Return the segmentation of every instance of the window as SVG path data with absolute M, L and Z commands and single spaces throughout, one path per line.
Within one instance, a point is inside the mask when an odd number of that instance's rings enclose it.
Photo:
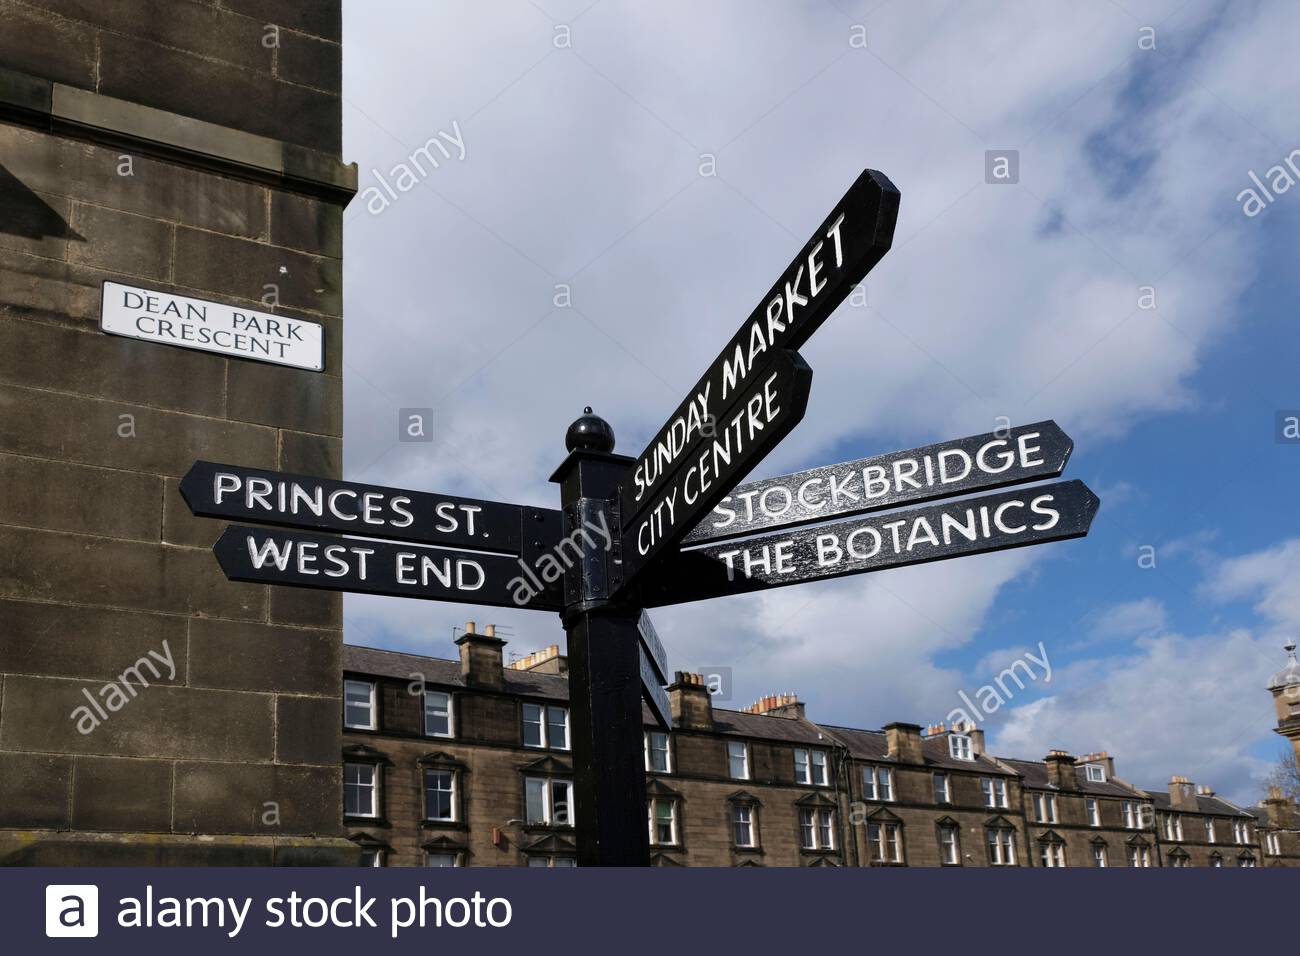
M 834 850 L 834 810 L 824 808 L 822 809 L 800 809 L 801 847 L 807 850 Z
M 974 759 L 971 736 L 962 734 L 949 734 L 948 740 L 950 755 L 955 759 L 970 761 Z
M 665 798 L 654 798 L 648 801 L 649 837 L 651 845 L 667 845 L 672 846 L 677 844 L 677 800 Z
M 1108 867 L 1108 849 L 1105 843 L 1097 842 L 1092 845 L 1092 857 L 1094 866 L 1100 868 L 1104 868 Z
M 944 804 L 951 803 L 950 779 L 946 773 L 935 773 L 933 776 L 933 786 L 934 802 Z
M 863 769 L 864 792 L 864 799 L 876 801 L 893 801 L 893 773 L 891 768 L 877 767 L 867 767 Z
M 1181 817 L 1175 814 L 1170 813 L 1163 816 L 1163 828 L 1165 839 L 1172 841 L 1182 841 L 1183 837 L 1183 830 Z
M 377 768 L 374 764 L 344 763 L 344 812 L 346 816 L 377 817 Z
M 525 703 L 522 707 L 523 721 L 523 742 L 526 747 L 543 748 L 569 750 L 568 717 L 568 708 L 551 705 L 542 705 Z
M 985 806 L 991 808 L 1005 808 L 1009 807 L 1008 800 L 1007 784 L 1004 779 L 981 778 L 981 788 L 983 793 Z
M 1216 842 L 1215 820 L 1209 817 L 1205 817 L 1204 823 L 1206 842 L 1212 844 Z
M 651 731 L 645 734 L 645 765 L 647 772 L 671 773 L 671 759 L 669 745 L 669 735 L 663 732 Z
M 1223 860 L 1221 855 L 1216 852 L 1211 855 L 1209 862 L 1210 868 L 1223 868 Z
M 1251 868 L 1256 867 L 1257 863 L 1254 857 L 1248 854 L 1246 854 L 1238 858 L 1238 867 Z
M 1269 855 L 1278 856 L 1282 854 L 1279 834 L 1270 832 L 1265 836 L 1265 843 L 1266 851 Z
M 1092 827 L 1100 827 L 1101 825 L 1098 801 L 1093 798 L 1087 798 L 1085 802 L 1085 806 L 1088 825 Z
M 1036 818 L 1039 822 L 1053 824 L 1057 823 L 1056 802 L 1056 795 L 1036 793 L 1033 797 Z
M 1127 849 L 1128 863 L 1130 867 L 1147 868 L 1151 867 L 1151 857 L 1150 848 L 1144 844 L 1130 844 Z
M 1243 845 L 1250 843 L 1250 837 L 1248 825 L 1245 821 L 1238 820 L 1233 823 L 1234 841 L 1238 844 Z
M 384 853 L 383 849 L 373 848 L 371 849 L 362 849 L 360 856 L 360 866 L 372 868 L 384 867 Z
M 1040 845 L 1040 861 L 1043 866 L 1049 868 L 1062 868 L 1066 866 L 1064 844 L 1056 841 L 1042 841 Z
M 1190 859 L 1186 853 L 1178 852 L 1172 852 L 1169 857 L 1169 866 L 1172 868 L 1190 868 Z
M 1125 829 L 1137 829 L 1137 821 L 1136 804 L 1132 801 L 1125 800 L 1122 804 L 1122 809 L 1124 825 Z
M 938 833 L 940 853 L 940 860 L 943 865 L 960 865 L 959 831 L 957 826 L 952 824 L 941 824 L 938 828 Z
M 450 822 L 455 820 L 455 772 L 450 770 L 426 770 L 424 774 L 425 800 L 425 820 Z
M 455 867 L 459 866 L 458 855 L 453 853 L 431 852 L 425 854 L 425 866 L 434 868 Z
M 879 864 L 903 864 L 903 854 L 901 828 L 897 823 L 890 822 L 868 823 L 868 833 L 872 862 Z
M 573 817 L 572 782 L 564 779 L 538 778 L 525 778 L 526 820 L 530 824 L 561 826 L 573 826 Z
M 376 729 L 374 700 L 375 696 L 375 684 L 368 682 L 349 680 L 344 682 L 344 726 L 350 729 Z
M 990 866 L 1016 866 L 1015 833 L 1010 827 L 991 827 L 986 830 L 988 845 Z
M 575 859 L 568 857 L 528 856 L 527 866 L 531 868 L 575 868 L 577 864 Z
M 824 786 L 828 785 L 827 762 L 825 751 L 816 750 L 794 749 L 795 779 L 797 783 Z
M 450 738 L 454 736 L 453 727 L 452 700 L 451 695 L 444 692 L 426 691 L 424 695 L 424 731 L 427 736 Z
M 743 742 L 730 742 L 726 744 L 730 778 L 734 779 L 743 780 L 749 779 L 749 758 L 748 745 Z
M 756 846 L 754 819 L 754 809 L 752 805 L 738 803 L 733 805 L 732 814 L 734 844 L 738 847 L 752 848 Z
M 1087 782 L 1102 783 L 1106 782 L 1106 774 L 1105 770 L 1102 766 L 1089 764 L 1085 768 Z

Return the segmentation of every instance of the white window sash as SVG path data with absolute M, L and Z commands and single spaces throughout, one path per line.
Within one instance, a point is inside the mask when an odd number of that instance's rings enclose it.
M 344 724 L 347 729 L 360 729 L 371 730 L 376 729 L 375 683 L 371 682 L 347 680 L 344 687 Z M 365 688 L 367 700 L 364 706 L 367 715 L 365 723 L 349 722 L 348 717 L 349 708 L 358 708 L 362 706 L 360 701 L 348 701 L 349 693 L 358 688 Z

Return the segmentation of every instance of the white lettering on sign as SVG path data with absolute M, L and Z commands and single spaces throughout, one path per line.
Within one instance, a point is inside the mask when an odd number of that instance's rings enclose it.
M 324 330 L 320 324 L 231 305 L 105 281 L 102 290 L 100 328 L 107 333 L 153 342 L 315 371 L 324 369 Z
M 730 465 L 733 457 L 741 455 L 757 441 L 760 433 L 781 415 L 783 409 L 777 404 L 779 395 L 775 385 L 779 373 L 773 372 L 755 390 L 721 428 L 719 436 L 701 448 L 698 456 L 687 466 L 681 485 L 674 485 L 653 508 L 648 508 L 638 525 L 635 538 L 638 554 L 646 556 L 657 542 L 675 526 L 679 494 L 687 506 L 709 491 L 720 470 Z
M 718 532 L 737 522 L 752 522 L 759 518 L 773 520 L 782 519 L 797 504 L 813 512 L 829 507 L 832 512 L 851 510 L 859 502 L 871 502 L 889 496 L 930 490 L 963 481 L 973 474 L 996 476 L 1014 468 L 1026 470 L 1044 465 L 1039 432 L 1030 432 L 1006 439 L 992 439 L 971 453 L 956 447 L 920 456 L 901 456 L 886 464 L 874 464 L 809 478 L 798 484 L 774 484 L 762 489 L 739 491 L 723 499 L 713 510 L 708 527 Z
M 847 562 L 870 560 L 883 553 L 892 557 L 902 557 L 966 541 L 971 543 L 999 536 L 1017 536 L 1029 531 L 1045 533 L 1058 525 L 1062 517 L 1053 494 L 1041 494 L 1034 497 L 1014 498 L 992 505 L 962 508 L 959 502 L 935 516 L 918 516 L 859 525 L 847 534 L 833 531 L 817 534 L 814 540 L 816 568 L 830 571 Z M 766 578 L 808 572 L 795 563 L 791 554 L 795 539 L 790 538 L 748 547 L 741 546 L 716 553 L 725 565 L 728 581 L 760 575 Z
M 671 472 L 680 455 L 689 447 L 693 435 L 703 436 L 703 425 L 710 420 L 710 402 L 724 408 L 737 392 L 747 385 L 750 373 L 763 364 L 767 350 L 783 347 L 788 329 L 800 323 L 804 313 L 829 283 L 824 273 L 827 267 L 837 273 L 844 264 L 842 229 L 846 214 L 841 213 L 795 269 L 793 277 L 785 280 L 779 293 L 770 300 L 760 317 L 751 321 L 732 351 L 710 374 L 720 373 L 717 378 L 710 377 L 691 399 L 686 411 L 674 417 L 660 438 L 644 453 L 634 468 L 632 477 L 635 490 L 632 501 L 638 506 L 660 479 Z

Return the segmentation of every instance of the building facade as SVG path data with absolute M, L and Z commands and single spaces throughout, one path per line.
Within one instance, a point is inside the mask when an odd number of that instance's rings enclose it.
M 173 1 L 162 3 L 3 0 L 0 4 L 0 468 L 0 862 L 11 865 L 345 863 L 356 857 L 339 820 L 338 712 L 342 637 L 341 596 L 227 582 L 211 552 L 223 522 L 192 517 L 177 483 L 197 459 L 338 477 L 342 461 L 342 212 L 356 188 L 356 167 L 341 163 L 341 2 Z M 175 294 L 324 328 L 325 360 L 320 371 L 106 333 L 100 326 L 105 283 L 147 290 L 152 304 Z M 160 313 L 145 320 L 157 334 L 180 325 Z
M 1258 808 L 1240 808 L 1179 776 L 1166 791 L 1147 791 L 1117 776 L 1114 758 L 1105 752 L 1076 756 L 1056 750 L 1037 762 L 989 754 L 981 729 L 894 723 L 876 731 L 816 724 L 794 695 L 773 695 L 740 712 L 715 707 L 702 677 L 678 671 L 668 691 L 675 730 L 665 734 L 645 715 L 644 757 L 647 774 L 647 822 L 654 865 L 725 866 L 1045 866 L 1144 867 L 1300 865 L 1296 804 L 1276 792 Z M 367 866 L 574 866 L 566 661 L 556 645 L 508 664 L 503 660 L 504 641 L 470 623 L 459 641 L 459 662 L 345 645 L 343 701 L 344 821 Z

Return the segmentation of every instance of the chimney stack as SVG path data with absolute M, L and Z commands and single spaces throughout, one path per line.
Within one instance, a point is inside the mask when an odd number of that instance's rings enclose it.
M 467 686 L 501 690 L 504 685 L 503 662 L 503 648 L 506 642 L 495 637 L 495 625 L 487 625 L 484 634 L 477 634 L 475 621 L 468 621 L 465 626 L 465 633 L 454 642 L 459 646 L 462 678 Z
M 1270 825 L 1279 829 L 1295 829 L 1300 828 L 1300 810 L 1294 800 L 1286 796 L 1281 787 L 1271 785 L 1268 789 L 1268 797 L 1260 803 L 1266 811 Z
M 568 675 L 568 661 L 566 656 L 560 654 L 559 644 L 553 644 L 542 650 L 536 651 L 510 663 L 508 667 L 512 670 L 561 675 Z
M 920 764 L 924 762 L 921 733 L 922 729 L 919 725 L 902 722 L 893 722 L 884 727 L 886 738 L 888 755 L 901 763 Z
M 805 719 L 805 704 L 799 700 L 797 695 L 791 692 L 782 694 L 768 695 L 761 698 L 753 704 L 740 710 L 741 712 L 771 716 Z
M 678 671 L 674 674 L 674 681 L 668 688 L 672 720 L 675 727 L 686 729 L 713 730 L 713 720 L 711 696 L 700 674 Z
M 1047 769 L 1048 781 L 1060 791 L 1077 791 L 1079 787 L 1078 781 L 1075 771 L 1075 758 L 1066 751 L 1062 750 L 1052 750 L 1044 759 Z
M 1171 805 L 1175 810 L 1195 812 L 1199 810 L 1195 785 L 1185 776 L 1174 775 L 1171 779 L 1169 786 Z

